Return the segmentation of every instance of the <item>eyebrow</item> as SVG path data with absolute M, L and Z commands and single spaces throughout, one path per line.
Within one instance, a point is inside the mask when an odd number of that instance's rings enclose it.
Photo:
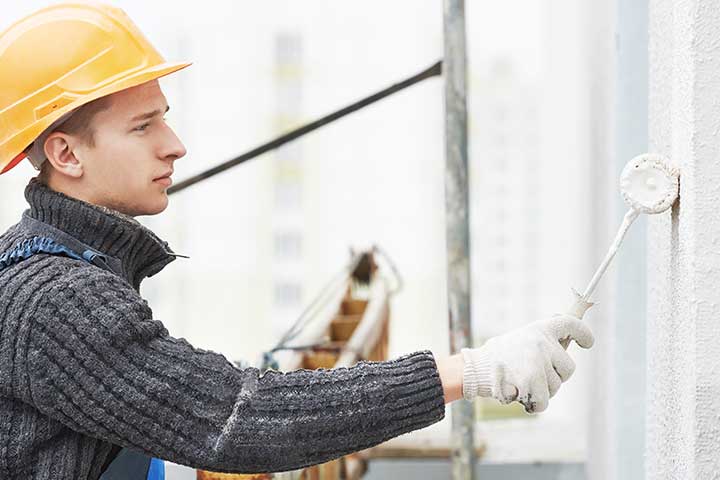
M 170 110 L 170 106 L 166 106 L 164 112 L 160 109 L 159 109 L 132 117 L 130 121 L 133 122 L 150 119 L 150 118 L 166 113 Z

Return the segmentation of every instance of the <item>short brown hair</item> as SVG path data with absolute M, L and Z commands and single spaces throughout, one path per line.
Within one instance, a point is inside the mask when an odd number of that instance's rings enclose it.
M 77 135 L 87 145 L 93 147 L 95 146 L 94 130 L 91 122 L 98 113 L 109 108 L 111 104 L 110 96 L 105 96 L 90 102 L 80 107 L 64 122 L 55 130 L 70 135 Z M 49 172 L 53 168 L 51 163 L 47 160 L 42 163 L 38 177 L 39 182 L 46 184 L 49 177 Z

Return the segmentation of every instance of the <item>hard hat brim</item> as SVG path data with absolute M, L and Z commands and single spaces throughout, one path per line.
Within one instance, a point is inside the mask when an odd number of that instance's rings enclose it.
M 25 150 L 41 133 L 63 115 L 92 101 L 160 78 L 190 66 L 192 62 L 179 62 L 175 63 L 165 63 L 131 73 L 87 95 L 76 101 L 66 105 L 34 123 L 8 140 L 5 145 L 0 145 L 0 149 L 7 153 L 4 158 L 12 158 L 0 171 L 1 175 L 14 167 L 26 157 Z

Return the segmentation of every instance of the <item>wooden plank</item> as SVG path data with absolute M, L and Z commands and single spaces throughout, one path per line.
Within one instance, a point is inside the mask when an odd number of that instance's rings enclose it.
M 377 275 L 371 285 L 371 295 L 361 322 L 357 327 L 342 352 L 335 367 L 349 367 L 360 359 L 366 359 L 375 348 L 382 337 L 384 326 L 388 319 L 389 314 L 388 295 L 387 288 L 384 280 Z
M 339 307 L 347 291 L 349 284 L 349 280 L 346 280 L 333 296 L 316 318 L 292 343 L 294 345 L 312 345 L 320 342 L 325 338 L 330 324 L 338 313 Z M 279 364 L 281 371 L 292 371 L 300 368 L 303 360 L 303 353 L 292 351 L 282 351 L 275 354 Z
M 369 450 L 367 454 L 369 459 L 416 459 L 420 458 L 427 459 L 447 459 L 451 457 L 452 453 L 452 449 L 448 446 L 411 447 L 409 446 L 388 446 L 380 445 Z M 476 459 L 482 457 L 485 452 L 485 445 L 475 448 Z
M 270 474 L 233 474 L 213 472 L 198 470 L 196 475 L 197 480 L 270 480 L 273 476 Z
M 364 475 L 367 471 L 367 460 L 362 456 L 358 454 L 353 454 L 345 457 L 345 480 L 360 480 Z

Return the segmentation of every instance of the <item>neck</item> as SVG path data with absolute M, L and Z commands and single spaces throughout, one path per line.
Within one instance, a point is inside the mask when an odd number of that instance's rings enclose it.
M 156 273 L 173 260 L 176 256 L 166 243 L 132 217 L 112 209 L 85 201 L 54 190 L 33 178 L 26 188 L 25 195 L 31 209 L 27 213 L 30 217 L 48 224 L 63 231 L 102 253 L 119 259 L 122 263 L 125 277 L 137 289 L 143 279 Z
M 134 217 L 138 215 L 119 205 L 119 202 L 114 202 L 109 195 L 98 195 L 97 192 L 88 190 L 79 179 L 49 174 L 44 178 L 38 177 L 38 182 L 44 184 L 48 189 L 74 199 L 82 201 L 89 204 L 109 209 L 127 216 Z

